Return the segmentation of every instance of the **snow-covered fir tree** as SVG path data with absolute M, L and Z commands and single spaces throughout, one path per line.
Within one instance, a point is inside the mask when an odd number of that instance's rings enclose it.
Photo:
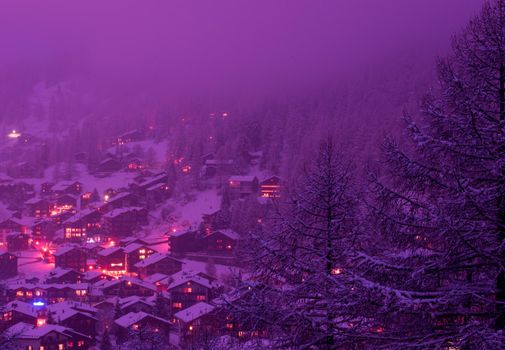
M 411 144 L 401 147 L 391 139 L 386 142 L 384 148 L 389 170 L 386 176 L 371 175 L 376 200 L 371 204 L 376 242 L 369 250 L 372 254 L 362 256 L 361 267 L 367 266 L 369 278 L 374 274 L 377 289 L 384 297 L 383 327 L 380 336 L 392 348 L 446 349 L 499 349 L 505 347 L 504 329 L 505 325 L 505 229 L 504 225 L 505 211 L 505 128 L 505 1 L 498 0 L 490 4 L 485 4 L 479 16 L 472 19 L 466 28 L 453 39 L 452 53 L 438 63 L 438 86 L 422 100 L 422 119 L 417 123 L 409 122 L 408 128 Z
M 333 349 L 351 342 L 357 329 L 348 326 L 357 319 L 362 301 L 355 285 L 351 264 L 358 247 L 358 197 L 351 165 L 342 159 L 332 140 L 323 141 L 313 162 L 307 168 L 299 188 L 294 191 L 290 202 L 279 207 L 279 215 L 270 223 L 274 229 L 258 233 L 255 238 L 256 247 L 253 251 L 250 263 L 254 265 L 252 281 L 242 286 L 242 294 L 231 303 L 233 313 L 252 329 L 265 328 L 277 346 L 300 348 L 315 346 L 322 349 Z

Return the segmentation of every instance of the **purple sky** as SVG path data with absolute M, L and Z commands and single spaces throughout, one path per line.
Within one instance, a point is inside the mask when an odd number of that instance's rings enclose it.
M 60 57 L 76 60 L 78 69 L 108 81 L 161 78 L 157 80 L 160 86 L 176 90 L 236 89 L 249 86 L 259 89 L 273 85 L 312 82 L 328 76 L 360 68 L 369 63 L 400 51 L 416 50 L 434 56 L 447 46 L 451 34 L 459 29 L 481 6 L 483 0 L 326 0 L 245 1 L 235 0 L 181 1 L 155 0 L 135 1 L 129 0 L 113 1 L 3 0 L 0 11 L 0 44 L 3 49 L 0 64 L 12 60 L 42 61 Z

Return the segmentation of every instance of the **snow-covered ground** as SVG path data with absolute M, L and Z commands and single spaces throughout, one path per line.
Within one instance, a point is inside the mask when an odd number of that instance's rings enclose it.
M 18 257 L 18 270 L 21 276 L 28 279 L 35 277 L 42 278 L 44 274 L 55 268 L 53 263 L 47 263 L 43 261 L 42 256 L 40 252 L 35 250 L 29 250 L 16 253 Z

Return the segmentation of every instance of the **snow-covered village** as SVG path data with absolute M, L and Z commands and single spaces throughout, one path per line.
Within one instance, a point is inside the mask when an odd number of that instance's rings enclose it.
M 0 5 L 0 273 L 0 350 L 426 350 L 500 350 L 505 346 L 505 0 L 271 1 L 129 1 L 1 0 Z

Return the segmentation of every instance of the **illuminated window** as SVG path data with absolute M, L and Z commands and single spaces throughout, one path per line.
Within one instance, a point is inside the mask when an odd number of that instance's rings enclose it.
M 37 325 L 38 327 L 42 326 L 46 324 L 46 319 L 44 318 L 38 318 L 37 321 Z
M 26 294 L 27 297 L 32 297 L 33 295 L 34 294 L 30 291 L 27 291 Z
M 227 323 L 226 326 L 227 329 L 233 329 L 233 324 L 231 323 Z
M 244 337 L 245 336 L 245 332 L 243 331 L 239 331 L 238 334 L 239 337 Z
M 76 290 L 76 295 L 81 296 L 85 296 L 87 293 L 87 291 L 85 290 Z
M 146 250 L 145 252 L 145 249 L 140 249 L 139 252 L 141 254 L 145 254 Z
M 190 287 L 185 287 L 183 290 L 184 293 L 192 293 L 192 288 Z
M 62 343 L 58 344 L 58 350 L 64 350 L 64 344 L 60 344 Z
M 189 331 L 192 331 L 193 330 L 193 326 L 191 325 L 188 327 Z
M 140 255 L 139 258 L 141 260 L 145 259 L 146 256 L 144 255 Z
M 83 340 L 79 340 L 81 341 L 78 341 L 77 346 L 80 347 L 84 346 L 84 342 L 85 343 Z
M 204 295 L 197 295 L 196 300 L 199 301 L 204 301 L 206 300 L 206 296 Z
M 173 308 L 179 309 L 182 308 L 182 303 L 178 302 L 174 302 L 176 303 L 173 303 Z
M 40 345 L 39 350 L 45 350 L 45 346 L 41 346 Z
M 340 268 L 334 268 L 331 270 L 331 274 L 334 275 L 338 275 L 342 273 L 342 269 Z
M 135 324 L 131 327 L 135 330 L 138 330 L 139 329 L 139 325 L 137 324 Z
M 12 312 L 9 311 L 9 312 L 4 313 L 3 316 L 3 320 L 6 321 L 11 321 L 12 319 Z
M 20 297 L 24 296 L 24 292 L 22 290 L 18 290 L 16 293 L 16 296 Z

